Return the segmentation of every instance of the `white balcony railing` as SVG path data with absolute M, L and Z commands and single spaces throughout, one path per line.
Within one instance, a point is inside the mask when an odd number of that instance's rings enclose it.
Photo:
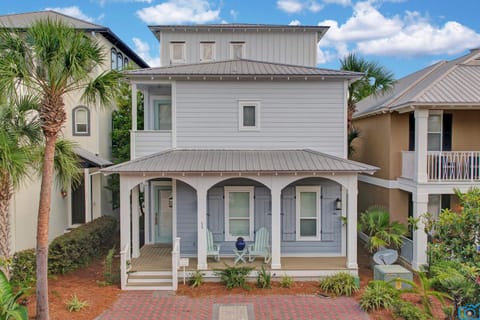
M 427 151 L 427 177 L 430 182 L 441 182 L 450 181 L 454 182 L 475 181 L 480 181 L 480 151 Z M 415 152 L 411 151 L 402 151 L 402 178 L 414 179 L 415 167 Z

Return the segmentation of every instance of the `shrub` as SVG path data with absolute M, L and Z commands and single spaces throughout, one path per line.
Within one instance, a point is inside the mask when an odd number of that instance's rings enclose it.
M 341 272 L 334 275 L 324 278 L 320 283 L 320 288 L 323 290 L 336 296 L 340 296 L 344 295 L 346 296 L 350 296 L 359 289 L 357 285 L 356 285 L 354 276 L 345 272 Z
M 109 216 L 103 216 L 54 239 L 50 245 L 49 250 L 49 272 L 54 274 L 65 273 L 86 265 L 95 257 L 97 257 L 111 247 L 114 233 L 116 230 L 116 219 Z
M 292 287 L 294 283 L 294 279 L 291 277 L 285 274 L 286 275 L 283 275 L 280 282 L 280 286 L 283 288 L 288 288 Z
M 10 319 L 27 320 L 28 316 L 27 307 L 19 305 L 16 301 L 24 292 L 20 291 L 18 293 L 14 294 L 11 284 L 6 277 L 2 270 L 0 273 L 0 319 Z
M 16 252 L 13 256 L 11 268 L 11 281 L 15 287 L 26 288 L 34 286 L 36 281 L 36 264 L 35 249 L 28 249 L 22 251 Z
M 266 271 L 263 265 L 262 264 L 261 270 L 258 274 L 257 281 L 257 287 L 262 288 L 271 288 L 271 273 Z
M 68 311 L 71 312 L 77 312 L 88 306 L 88 302 L 79 300 L 76 294 L 74 294 L 69 301 L 66 302 L 66 306 Z
M 378 280 L 374 280 L 369 282 L 361 298 L 360 303 L 361 308 L 366 311 L 374 310 L 382 308 L 390 309 L 399 299 L 399 292 L 388 283 L 384 281 Z
M 226 268 L 224 269 L 215 269 L 216 274 L 220 276 L 222 283 L 224 283 L 227 289 L 231 289 L 235 287 L 241 287 L 247 290 L 251 289 L 246 282 L 247 275 L 255 268 L 251 267 L 241 267 L 229 266 L 225 264 Z
M 203 273 L 198 270 L 196 270 L 191 276 L 189 280 L 189 283 L 192 288 L 199 287 L 204 283 L 203 274 Z
M 113 256 L 115 252 L 115 246 L 109 250 L 104 260 L 104 279 L 106 284 L 109 285 L 113 284 L 115 280 L 115 275 L 113 267 Z
M 422 310 L 414 305 L 413 303 L 399 299 L 394 303 L 393 308 L 393 315 L 396 317 L 406 320 L 424 320 L 428 319 L 428 318 Z

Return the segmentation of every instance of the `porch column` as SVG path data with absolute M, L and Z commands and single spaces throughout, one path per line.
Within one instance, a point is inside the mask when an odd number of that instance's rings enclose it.
M 357 185 L 357 175 L 353 175 L 349 180 L 347 194 L 347 235 L 347 262 L 346 267 L 350 269 L 358 269 L 357 258 L 357 196 L 358 192 Z
M 130 214 L 130 184 L 129 178 L 124 176 L 120 175 L 120 247 L 121 245 L 120 251 L 124 250 L 125 246 L 130 244 L 131 240 L 130 227 L 131 227 Z M 127 250 L 127 260 L 131 259 L 130 258 L 130 250 Z
M 273 183 L 271 190 L 271 228 L 271 252 L 272 256 L 271 265 L 271 269 L 281 269 L 281 186 L 277 183 Z
M 134 258 L 138 258 L 140 254 L 139 231 L 139 186 L 136 186 L 136 187 L 132 189 L 132 257 Z
M 197 267 L 198 270 L 204 270 L 208 269 L 207 260 L 207 245 L 206 241 L 207 215 L 207 189 L 202 185 L 197 188 L 197 258 L 198 262 Z
M 413 250 L 412 269 L 419 270 L 422 265 L 426 265 L 427 261 L 427 235 L 424 230 L 424 224 L 420 220 L 417 225 L 418 229 L 413 231 Z M 413 215 L 414 219 L 420 218 L 420 216 L 428 211 L 428 193 L 419 193 L 417 192 L 413 194 Z
M 131 85 L 132 105 L 131 104 L 132 110 L 132 131 L 136 131 L 137 129 L 137 87 L 136 83 L 132 83 Z
M 415 158 L 414 179 L 417 183 L 428 182 L 427 167 L 427 149 L 428 141 L 427 137 L 428 125 L 428 117 L 429 113 L 428 110 L 416 109 L 414 114 L 415 118 Z

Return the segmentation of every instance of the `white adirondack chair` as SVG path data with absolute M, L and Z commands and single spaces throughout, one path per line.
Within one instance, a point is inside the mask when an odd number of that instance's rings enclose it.
M 207 257 L 212 256 L 213 256 L 216 261 L 219 261 L 220 259 L 220 246 L 219 244 L 215 244 L 213 240 L 213 236 L 211 231 L 207 229 Z
M 271 255 L 269 242 L 270 238 L 268 230 L 264 227 L 262 227 L 255 232 L 255 243 L 247 246 L 248 258 L 249 262 L 253 262 L 258 255 L 264 257 L 264 262 L 269 263 L 271 259 Z

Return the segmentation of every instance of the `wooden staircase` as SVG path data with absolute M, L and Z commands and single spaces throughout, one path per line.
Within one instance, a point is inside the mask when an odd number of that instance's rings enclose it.
M 173 291 L 173 276 L 171 271 L 136 271 L 128 274 L 126 288 L 128 290 L 156 290 Z

